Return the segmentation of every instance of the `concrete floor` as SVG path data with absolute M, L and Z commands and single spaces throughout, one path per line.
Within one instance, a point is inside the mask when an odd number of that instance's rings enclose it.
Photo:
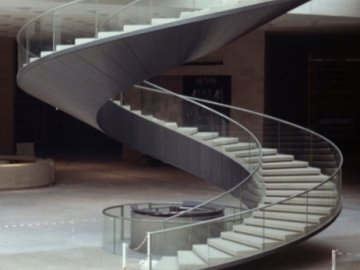
M 79 157 L 70 159 L 57 160 L 56 165 L 57 185 L 47 188 L 17 191 L 5 191 L 0 193 L 0 270 L 16 270 L 20 269 L 33 270 L 64 270 L 75 269 L 80 270 L 121 269 L 121 258 L 105 252 L 101 250 L 102 223 L 102 210 L 109 206 L 125 203 L 148 201 L 167 201 L 204 200 L 219 192 L 217 188 L 205 183 L 201 180 L 169 166 L 158 166 L 154 167 L 125 162 L 115 158 L 93 159 Z M 298 244 L 254 262 L 231 269 L 297 269 L 301 270 L 320 269 L 331 269 L 331 250 L 337 248 L 344 255 L 338 255 L 337 269 L 360 270 L 360 185 L 354 181 L 356 176 L 355 172 L 344 173 L 344 208 L 338 219 L 329 228 L 305 242 Z

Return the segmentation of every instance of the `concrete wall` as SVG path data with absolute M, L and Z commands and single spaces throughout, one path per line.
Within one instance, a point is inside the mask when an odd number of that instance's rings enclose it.
M 14 140 L 15 110 L 15 101 L 16 79 L 16 44 L 13 38 L 4 37 L 0 37 L 0 154 L 14 154 Z
M 231 96 L 232 104 L 261 112 L 264 112 L 264 69 L 265 47 L 265 32 L 262 30 L 257 30 L 233 42 L 229 45 L 197 61 L 199 63 L 210 62 L 223 64 L 211 65 L 187 65 L 170 71 L 155 79 L 156 83 L 162 84 L 166 87 L 171 87 L 175 90 L 182 90 L 182 82 L 181 77 L 191 75 L 228 75 L 232 77 L 232 89 Z M 173 76 L 178 78 L 169 79 L 169 76 Z

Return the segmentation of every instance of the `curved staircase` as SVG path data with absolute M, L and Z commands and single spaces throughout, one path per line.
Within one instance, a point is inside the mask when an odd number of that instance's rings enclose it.
M 238 0 L 152 1 L 139 0 L 116 3 L 103 0 L 76 0 L 49 11 L 33 19 L 21 29 L 18 36 L 19 48 L 18 85 L 28 93 L 66 112 L 141 152 L 183 169 L 222 188 L 224 192 L 204 202 L 196 203 L 184 211 L 160 221 L 162 228 L 147 232 L 141 245 L 147 245 L 145 267 L 149 269 L 218 269 L 252 260 L 293 243 L 307 238 L 328 226 L 341 211 L 341 153 L 335 145 L 319 134 L 282 120 L 243 109 L 180 95 L 146 81 L 141 85 L 137 84 L 169 69 L 198 58 L 217 49 L 306 1 L 302 0 L 242 1 Z M 199 221 L 190 219 L 190 224 L 173 226 L 175 221 L 209 204 L 223 207 L 224 215 L 214 219 Z M 136 221 L 122 210 L 120 215 L 109 215 L 114 221 L 114 230 L 120 228 L 121 234 L 115 241 L 127 243 L 131 229 L 123 224 Z M 85 21 L 85 26 L 68 28 L 69 18 L 65 15 L 72 10 L 77 10 Z M 136 263 L 144 256 L 133 247 L 131 255 Z M 200 117 L 186 118 L 183 111 L 200 112 Z M 224 107 L 231 112 L 228 117 L 217 111 Z M 187 235 L 187 242 L 175 235 Z M 164 247 L 168 248 L 166 252 L 158 251 Z

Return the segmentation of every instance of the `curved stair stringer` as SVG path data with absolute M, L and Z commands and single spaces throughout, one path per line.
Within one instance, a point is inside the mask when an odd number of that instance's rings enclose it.
M 251 172 L 246 169 L 246 165 L 229 152 L 225 150 L 226 146 L 236 145 L 238 141 L 217 145 L 213 144 L 220 138 L 220 134 L 216 132 L 199 132 L 196 127 L 189 127 L 196 129 L 190 133 L 181 131 L 181 127 L 174 123 L 167 123 L 150 115 L 143 115 L 138 111 L 134 111 L 124 106 L 120 106 L 117 102 L 109 101 L 106 107 L 104 106 L 99 112 L 98 119 L 104 132 L 113 138 L 139 151 L 144 154 L 148 155 L 179 168 L 205 180 L 225 190 L 229 190 L 242 183 L 241 192 L 248 191 L 240 195 L 240 189 L 234 189 L 232 193 L 234 196 L 227 201 L 228 205 L 237 208 L 247 209 L 257 207 L 261 201 L 265 190 L 259 185 L 258 180 L 250 176 Z M 242 148 L 248 149 L 257 147 L 255 143 L 243 143 Z M 205 138 L 196 135 L 211 133 L 211 137 Z M 114 123 L 123 123 L 120 125 L 114 125 Z
M 217 12 L 178 20 L 172 23 L 156 25 L 107 38 L 100 38 L 85 44 L 71 46 L 67 49 L 48 54 L 33 62 L 26 64 L 18 73 L 17 82 L 22 89 L 32 95 L 96 128 L 100 129 L 96 116 L 102 106 L 106 106 L 108 100 L 115 97 L 119 92 L 127 90 L 137 83 L 207 54 L 219 48 L 289 10 L 307 1 L 305 0 L 277 0 L 260 4 Z

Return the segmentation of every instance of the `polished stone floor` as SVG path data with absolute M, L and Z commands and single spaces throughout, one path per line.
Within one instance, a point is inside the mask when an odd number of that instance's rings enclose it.
M 109 206 L 126 203 L 149 201 L 165 201 L 204 200 L 219 192 L 217 188 L 170 166 L 152 166 L 122 161 L 116 157 L 101 158 L 80 157 L 62 158 L 56 160 L 56 185 L 46 188 L 16 191 L 4 191 L 0 193 L 0 270 L 67 270 L 75 269 L 80 270 L 121 269 L 121 258 L 105 252 L 101 249 L 102 233 L 102 210 Z M 254 262 L 231 269 L 259 270 L 266 269 L 297 269 L 301 270 L 320 269 L 331 269 L 331 249 L 339 249 L 337 260 L 337 269 L 360 270 L 360 186 L 355 171 L 347 170 L 344 174 L 344 209 L 336 222 L 315 237 Z

